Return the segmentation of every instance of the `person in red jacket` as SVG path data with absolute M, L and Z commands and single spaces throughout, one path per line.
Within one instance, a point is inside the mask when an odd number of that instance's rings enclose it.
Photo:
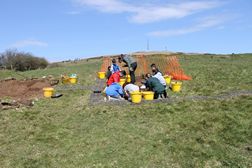
M 113 83 L 119 83 L 120 81 L 120 77 L 122 77 L 126 75 L 126 72 L 124 71 L 120 71 L 113 73 L 110 77 L 107 82 L 107 86 L 109 86 Z

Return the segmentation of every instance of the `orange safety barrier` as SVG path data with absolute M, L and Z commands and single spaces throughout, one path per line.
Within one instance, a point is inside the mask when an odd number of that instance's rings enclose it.
M 102 63 L 100 72 L 107 72 L 108 68 L 109 65 L 110 67 L 111 63 L 111 58 L 109 57 L 103 57 L 103 63 Z
M 172 79 L 179 80 L 189 80 L 193 79 L 191 77 L 186 75 L 180 65 L 179 62 L 178 58 L 175 56 L 171 56 L 173 57 L 167 57 L 166 60 L 167 65 L 165 69 L 165 74 L 170 75 L 174 78 Z
M 150 65 L 153 63 L 155 63 L 161 72 L 163 72 L 164 75 L 170 75 L 176 80 L 189 80 L 193 79 L 191 77 L 186 75 L 181 67 L 177 56 L 165 55 L 152 56 L 136 55 L 135 58 L 138 64 L 138 65 L 137 69 L 135 73 L 137 77 L 141 77 L 143 75 L 147 73 L 151 73 L 151 70 Z M 112 63 L 112 59 L 116 57 L 103 57 L 103 63 L 101 67 L 101 72 L 106 72 L 109 65 L 110 66 Z M 121 69 L 126 71 L 128 74 L 128 69 L 127 67 L 123 67 L 121 66 L 125 64 L 123 63 L 121 64 L 117 63 L 120 67 Z

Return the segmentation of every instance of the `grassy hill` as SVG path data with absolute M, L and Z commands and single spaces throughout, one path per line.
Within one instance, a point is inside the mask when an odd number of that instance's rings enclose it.
M 180 101 L 163 103 L 122 106 L 101 105 L 93 106 L 89 105 L 90 90 L 66 90 L 61 92 L 65 95 L 59 99 L 42 99 L 35 103 L 35 107 L 0 111 L 0 167 L 100 167 L 205 167 L 252 167 L 252 96 L 245 96 L 227 97 L 221 100 L 214 98 L 214 96 L 229 93 L 233 93 L 241 91 L 248 92 L 252 91 L 252 54 L 223 56 L 201 55 L 183 55 L 179 56 L 181 64 L 186 74 L 193 76 L 193 80 L 184 82 L 182 92 L 176 94 L 168 92 L 170 97 L 207 96 L 213 96 L 214 99 L 180 99 Z M 93 59 L 88 62 L 84 60 L 75 64 L 68 63 L 56 68 L 24 72 L 19 74 L 28 77 L 41 77 L 45 75 L 51 75 L 58 76 L 64 73 L 78 73 L 81 85 L 95 85 L 96 74 L 101 64 L 101 59 Z M 10 76 L 21 79 L 21 76 L 11 71 L 0 71 L 0 78 L 3 79 Z

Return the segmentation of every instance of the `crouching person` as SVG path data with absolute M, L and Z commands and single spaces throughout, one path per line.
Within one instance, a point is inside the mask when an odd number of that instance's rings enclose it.
M 126 72 L 124 71 L 119 71 L 117 72 L 116 72 L 110 76 L 108 80 L 107 81 L 107 86 L 109 86 L 114 83 L 119 83 L 120 82 L 120 78 L 125 76 L 126 74 Z
M 167 87 L 165 79 L 163 76 L 163 75 L 159 70 L 155 64 L 152 64 L 151 67 L 153 75 L 152 77 L 157 78 L 162 85 L 164 85 L 165 89 L 166 90 Z M 164 98 L 167 98 L 167 92 L 165 91 L 164 96 Z
M 125 98 L 129 100 L 130 100 L 131 96 L 130 94 L 131 92 L 135 92 L 139 91 L 139 86 L 136 85 L 131 83 L 125 83 L 123 86 L 123 87 L 125 94 Z
M 154 92 L 154 99 L 163 98 L 165 98 L 166 93 L 165 86 L 162 84 L 160 82 L 157 78 L 153 77 L 148 73 L 148 75 L 147 73 L 145 77 L 146 81 L 145 84 L 147 89 Z
M 124 96 L 124 94 L 122 86 L 117 83 L 112 83 L 111 85 L 107 87 L 105 92 L 107 97 L 107 100 L 110 100 L 111 98 L 117 100 L 122 100 Z
M 106 73 L 106 76 L 107 82 L 112 74 L 111 70 L 110 72 L 111 66 L 108 66 L 108 69 Z

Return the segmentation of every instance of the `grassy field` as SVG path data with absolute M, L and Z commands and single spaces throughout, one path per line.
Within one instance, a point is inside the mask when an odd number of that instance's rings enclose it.
M 252 96 L 242 96 L 225 100 L 204 100 L 196 101 L 190 100 L 171 103 L 163 103 L 135 105 L 125 107 L 104 105 L 93 106 L 89 105 L 90 90 L 76 90 L 74 91 L 63 91 L 64 96 L 59 99 L 42 99 L 35 103 L 35 107 L 0 111 L 0 167 L 74 167 L 102 168 L 107 167 L 193 167 L 252 167 Z M 190 56 L 180 56 L 180 61 L 185 72 L 193 77 L 192 81 L 183 82 L 183 92 L 176 94 L 169 92 L 170 97 L 179 97 L 203 95 L 212 96 L 228 92 L 252 90 L 252 55 L 247 54 L 227 57 L 219 56 L 196 55 Z M 80 83 L 84 85 L 93 85 L 96 79 L 95 75 L 101 64 L 101 60 L 82 61 L 76 64 L 65 64 L 61 67 L 25 72 L 20 74 L 30 77 L 40 77 L 51 74 L 57 76 L 63 73 L 77 73 L 80 78 Z M 11 76 L 19 78 L 23 78 L 12 71 L 0 71 L 0 79 Z

